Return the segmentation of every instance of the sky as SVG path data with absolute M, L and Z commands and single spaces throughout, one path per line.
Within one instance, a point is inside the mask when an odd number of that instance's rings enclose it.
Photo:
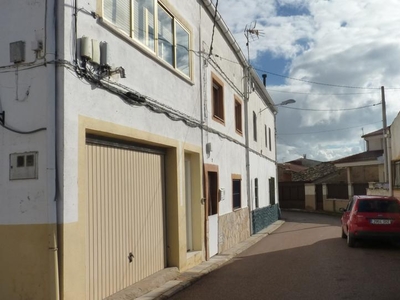
M 296 103 L 278 107 L 277 132 L 278 162 L 285 162 L 303 157 L 320 161 L 331 161 L 365 151 L 366 145 L 362 135 L 383 128 L 381 86 L 385 86 L 385 94 L 387 125 L 391 124 L 400 111 L 400 1 L 394 0 L 219 0 L 217 8 L 223 19 L 246 55 L 249 49 L 251 66 L 260 74 L 267 74 L 267 89 L 276 105 L 287 99 L 295 99 Z M 259 36 L 249 36 L 249 45 L 247 50 L 244 31 L 251 28 L 258 30 Z

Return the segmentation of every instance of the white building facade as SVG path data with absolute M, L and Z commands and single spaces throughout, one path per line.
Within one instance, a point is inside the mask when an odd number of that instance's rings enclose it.
M 4 241 L 0 251 L 0 299 L 103 299 L 165 268 L 173 266 L 183 271 L 242 241 L 266 224 L 262 219 L 268 213 L 272 222 L 277 212 L 275 121 L 273 102 L 254 71 L 249 71 L 246 60 L 228 29 L 210 1 L 147 0 L 29 1 L 16 0 L 0 4 L 3 25 L 0 34 L 2 41 L 0 61 L 1 159 L 4 168 L 0 175 L 1 208 L 0 213 L 0 232 Z

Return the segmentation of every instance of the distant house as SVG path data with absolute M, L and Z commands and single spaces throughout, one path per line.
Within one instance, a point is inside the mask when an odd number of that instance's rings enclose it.
M 292 178 L 295 178 L 296 174 L 300 173 L 306 170 L 311 167 L 315 166 L 321 163 L 322 162 L 314 160 L 308 159 L 307 159 L 305 155 L 301 158 L 283 163 L 278 164 L 278 174 L 279 182 L 284 182 L 297 181 Z
M 388 152 L 390 153 L 391 169 L 390 167 L 391 174 L 390 178 L 393 196 L 394 196 L 400 199 L 400 112 L 392 123 L 390 127 L 390 148 Z
M 380 193 L 385 186 L 384 179 L 384 141 L 381 129 L 362 136 L 366 140 L 367 151 L 329 162 L 324 162 L 310 166 L 310 161 L 304 159 L 300 159 L 277 166 L 280 180 L 279 185 L 280 204 L 282 208 L 298 208 L 316 210 L 314 209 L 335 211 L 344 206 L 352 195 L 359 194 L 363 195 L 367 194 Z M 304 167 L 307 163 L 310 167 Z M 396 166 L 400 163 L 395 161 Z M 375 185 L 370 183 L 380 183 Z M 386 193 L 386 189 L 382 192 Z

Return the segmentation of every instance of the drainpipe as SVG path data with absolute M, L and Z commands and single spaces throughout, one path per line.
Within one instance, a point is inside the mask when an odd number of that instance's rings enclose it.
M 275 200 L 276 198 L 275 204 L 277 205 L 278 213 L 278 219 L 281 219 L 281 215 L 279 199 L 279 192 L 276 190 L 279 190 L 279 174 L 278 170 L 277 151 L 277 131 L 276 127 L 277 121 L 276 123 L 277 110 L 275 110 L 274 112 L 273 110 L 274 124 L 274 131 L 275 157 L 275 173 L 276 171 L 275 180 L 275 192 L 274 190 L 275 196 Z
M 203 107 L 204 103 L 203 102 L 203 76 L 202 72 L 203 64 L 203 60 L 202 55 L 199 55 L 199 71 L 200 81 L 199 85 L 200 87 L 200 116 L 201 126 L 200 130 L 201 138 L 201 149 L 202 149 L 201 153 L 202 171 L 203 187 L 205 186 L 204 179 L 204 141 L 204 131 L 203 126 L 204 122 Z M 200 198 L 201 203 L 204 207 L 204 219 L 202 219 L 204 232 L 204 236 L 203 236 L 205 251 L 205 257 L 207 261 L 208 255 L 208 243 L 206 235 L 207 234 L 206 227 L 206 221 L 207 215 L 205 210 L 207 205 L 204 205 L 204 201 L 205 195 L 203 194 L 202 200 Z M 202 51 L 202 36 L 201 34 L 202 6 L 199 2 L 199 43 L 200 51 Z M 204 188 L 202 189 L 204 194 Z
M 57 57 L 58 59 L 57 52 L 58 40 L 57 36 L 58 24 L 58 2 L 54 0 L 54 4 L 52 17 L 54 21 L 54 28 L 52 32 L 54 39 L 53 49 L 49 53 L 55 53 L 55 63 L 46 67 L 50 68 L 51 65 L 54 81 L 54 88 L 53 95 L 48 102 L 49 108 L 48 139 L 48 148 L 47 150 L 49 157 L 52 152 L 53 156 L 48 158 L 48 178 L 49 182 L 48 187 L 53 187 L 52 191 L 54 194 L 53 203 L 51 203 L 53 216 L 49 220 L 50 224 L 49 227 L 49 243 L 48 248 L 50 253 L 51 267 L 51 272 L 52 280 L 50 289 L 51 295 L 51 299 L 60 300 L 60 285 L 58 247 L 58 199 L 57 172 L 58 172 L 57 165 L 57 102 L 58 94 Z M 46 0 L 46 19 L 48 12 L 48 1 Z M 47 54 L 47 42 L 44 49 L 46 57 Z M 47 199 L 50 202 L 50 198 Z M 46 35 L 46 40 L 48 40 Z

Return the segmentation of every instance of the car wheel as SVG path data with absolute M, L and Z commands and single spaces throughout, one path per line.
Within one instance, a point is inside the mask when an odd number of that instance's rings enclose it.
M 354 237 L 351 236 L 349 232 L 347 235 L 347 245 L 352 248 L 355 247 L 355 241 Z
M 345 239 L 347 236 L 344 231 L 342 227 L 342 233 L 341 238 Z

